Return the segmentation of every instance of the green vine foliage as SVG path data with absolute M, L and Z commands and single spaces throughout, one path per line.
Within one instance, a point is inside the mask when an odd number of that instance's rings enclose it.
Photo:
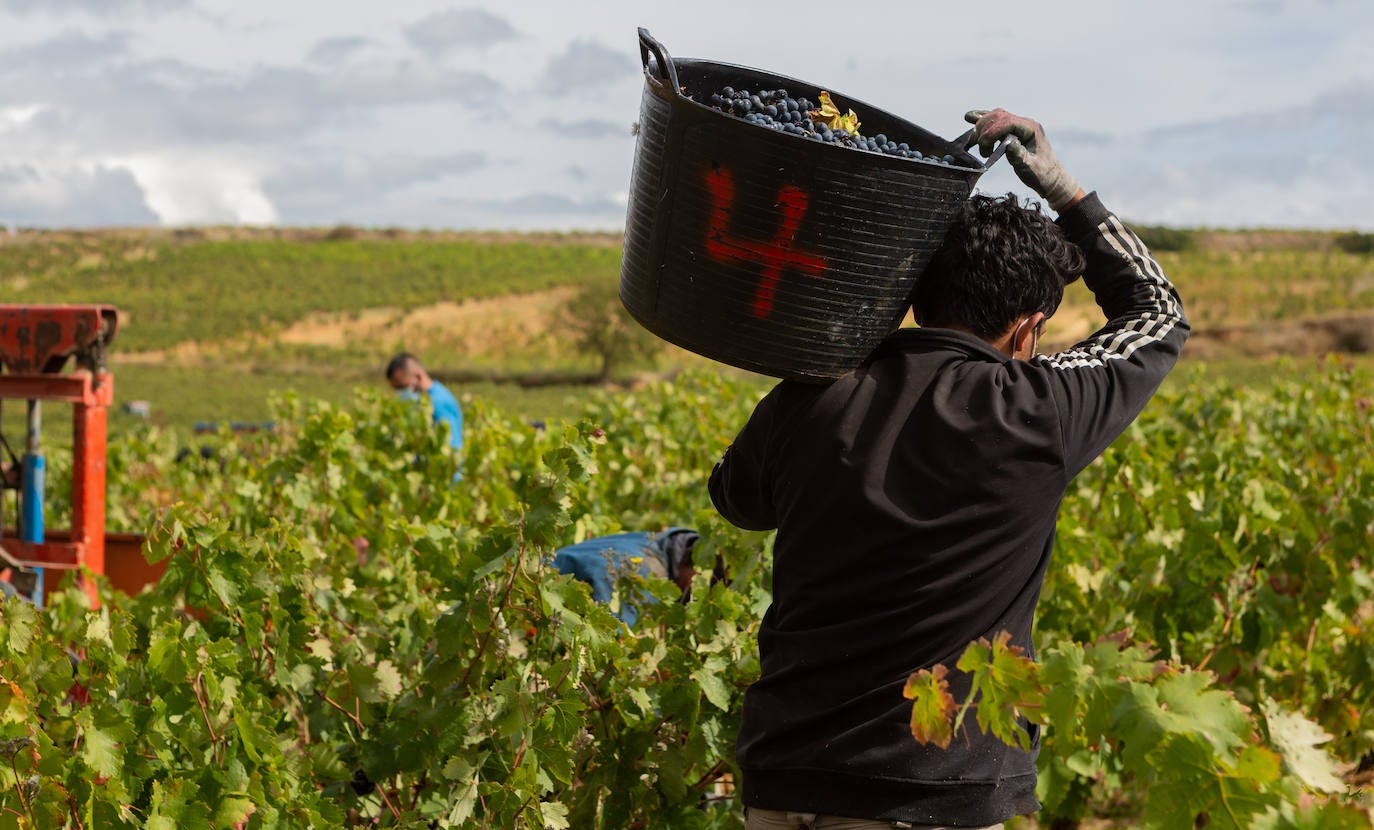
M 111 525 L 149 533 L 148 556 L 167 562 L 163 581 L 137 598 L 106 591 L 97 611 L 72 592 L 54 594 L 43 611 L 11 599 L 0 618 L 0 827 L 238 827 L 741 828 L 732 751 L 742 691 L 757 676 L 756 625 L 769 600 L 771 539 L 729 527 L 711 510 L 704 479 L 762 392 L 757 384 L 697 374 L 625 395 L 595 395 L 572 425 L 545 433 L 473 402 L 463 458 L 452 458 L 420 408 L 374 393 L 345 408 L 289 398 L 279 402 L 276 433 L 215 438 L 216 458 L 174 460 L 183 447 L 171 433 L 145 432 L 109 448 Z M 942 697 L 937 667 L 909 687 L 931 740 L 958 741 L 967 729 L 990 728 L 1014 743 L 1031 723 L 1042 729 L 1042 821 L 1122 814 L 1126 825 L 1192 828 L 1204 814 L 1210 827 L 1368 827 L 1367 802 L 1342 778 L 1374 745 L 1371 547 L 1374 499 L 1368 374 L 1335 363 L 1301 383 L 1251 390 L 1184 382 L 1161 396 L 1118 444 L 1075 482 L 1063 506 L 1057 550 L 1042 602 L 1037 664 L 995 640 L 972 646 L 958 666 L 977 677 L 976 701 Z M 622 574 L 615 602 L 641 605 L 639 624 L 628 630 L 581 585 L 546 565 L 553 549 L 582 537 L 670 525 L 693 526 L 704 534 L 689 602 L 669 583 Z M 713 586 L 707 577 L 718 555 L 733 579 Z M 62 460 L 52 459 L 54 497 L 61 493 Z
M 314 827 L 350 825 L 532 827 L 726 827 L 740 823 L 728 790 L 739 695 L 757 671 L 753 627 L 766 600 L 759 563 L 763 537 L 727 532 L 702 496 L 709 461 L 753 404 L 733 387 L 705 378 L 591 406 L 598 418 L 550 435 L 473 406 L 462 472 L 420 410 L 393 399 L 371 398 L 346 411 L 315 402 L 283 401 L 279 433 L 221 446 L 220 458 L 173 463 L 174 445 L 112 447 L 111 467 L 134 475 L 111 478 L 111 504 L 143 503 L 152 489 L 176 488 L 185 500 L 158 514 L 150 529 L 149 556 L 168 562 L 157 588 L 132 599 L 106 592 L 102 609 L 89 611 L 74 593 L 58 594 L 42 613 L 16 600 L 6 604 L 0 642 L 0 750 L 0 827 Z M 579 583 L 548 568 L 549 555 L 574 536 L 671 524 L 693 524 L 705 534 L 693 602 L 678 603 L 676 586 L 624 576 L 621 601 L 645 604 L 636 630 L 628 630 Z M 718 553 L 743 577 L 713 587 L 706 578 Z M 642 477 L 644 488 L 624 488 L 623 476 Z M 141 475 L 144 458 L 165 476 Z

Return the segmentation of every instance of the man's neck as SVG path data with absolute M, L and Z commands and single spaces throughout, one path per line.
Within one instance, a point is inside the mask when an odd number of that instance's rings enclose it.
M 952 329 L 975 337 L 987 343 L 993 348 L 1009 356 L 1012 355 L 1012 346 L 1011 342 L 1013 335 L 1013 331 L 1009 329 L 1003 336 L 997 339 L 990 340 L 979 335 L 970 329 L 956 325 L 946 325 L 941 328 Z

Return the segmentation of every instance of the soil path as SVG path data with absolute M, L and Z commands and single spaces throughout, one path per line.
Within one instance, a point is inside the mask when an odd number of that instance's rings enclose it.
M 542 291 L 461 302 L 444 302 L 408 310 L 393 307 L 373 308 L 356 312 L 312 314 L 288 327 L 267 342 L 341 349 L 352 346 L 387 351 L 402 348 L 418 352 L 435 345 L 467 355 L 499 356 L 513 348 L 528 348 L 546 345 L 560 309 L 577 294 L 577 287 L 561 287 Z M 249 341 L 222 344 L 187 341 L 167 349 L 115 353 L 115 363 L 151 365 L 195 365 L 229 355 L 253 344 Z

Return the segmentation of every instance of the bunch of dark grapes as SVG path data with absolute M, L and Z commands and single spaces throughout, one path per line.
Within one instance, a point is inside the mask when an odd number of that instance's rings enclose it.
M 953 155 L 926 155 L 903 142 L 895 142 L 882 133 L 873 136 L 857 135 L 843 129 L 832 129 L 825 123 L 813 120 L 812 112 L 817 109 L 816 105 L 805 97 L 793 98 L 786 89 L 752 92 L 728 87 L 710 96 L 709 102 L 712 107 L 722 112 L 733 115 L 755 125 L 813 140 L 876 153 L 949 165 L 955 162 Z
M 354 792 L 360 796 L 365 796 L 370 794 L 375 791 L 376 787 L 374 783 L 370 780 L 366 772 L 361 769 L 356 769 L 349 783 Z

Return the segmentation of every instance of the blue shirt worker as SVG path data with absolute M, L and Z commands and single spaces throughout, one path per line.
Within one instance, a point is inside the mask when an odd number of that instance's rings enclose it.
M 449 442 L 456 454 L 463 448 L 463 419 L 461 407 L 452 393 L 442 384 L 430 377 L 416 356 L 403 351 L 392 358 L 386 368 L 386 377 L 391 386 L 406 397 L 428 396 L 431 404 L 434 424 L 445 423 L 449 425 Z
M 690 552 L 700 537 L 694 530 L 673 527 L 658 533 L 644 532 L 628 532 L 593 538 L 562 548 L 555 552 L 552 563 L 557 570 L 590 585 L 593 599 L 611 607 L 612 612 L 628 626 L 633 627 L 637 621 L 638 610 L 635 604 L 615 595 L 615 580 L 618 572 L 634 572 L 646 577 L 655 576 L 675 582 L 686 595 L 695 572 Z

